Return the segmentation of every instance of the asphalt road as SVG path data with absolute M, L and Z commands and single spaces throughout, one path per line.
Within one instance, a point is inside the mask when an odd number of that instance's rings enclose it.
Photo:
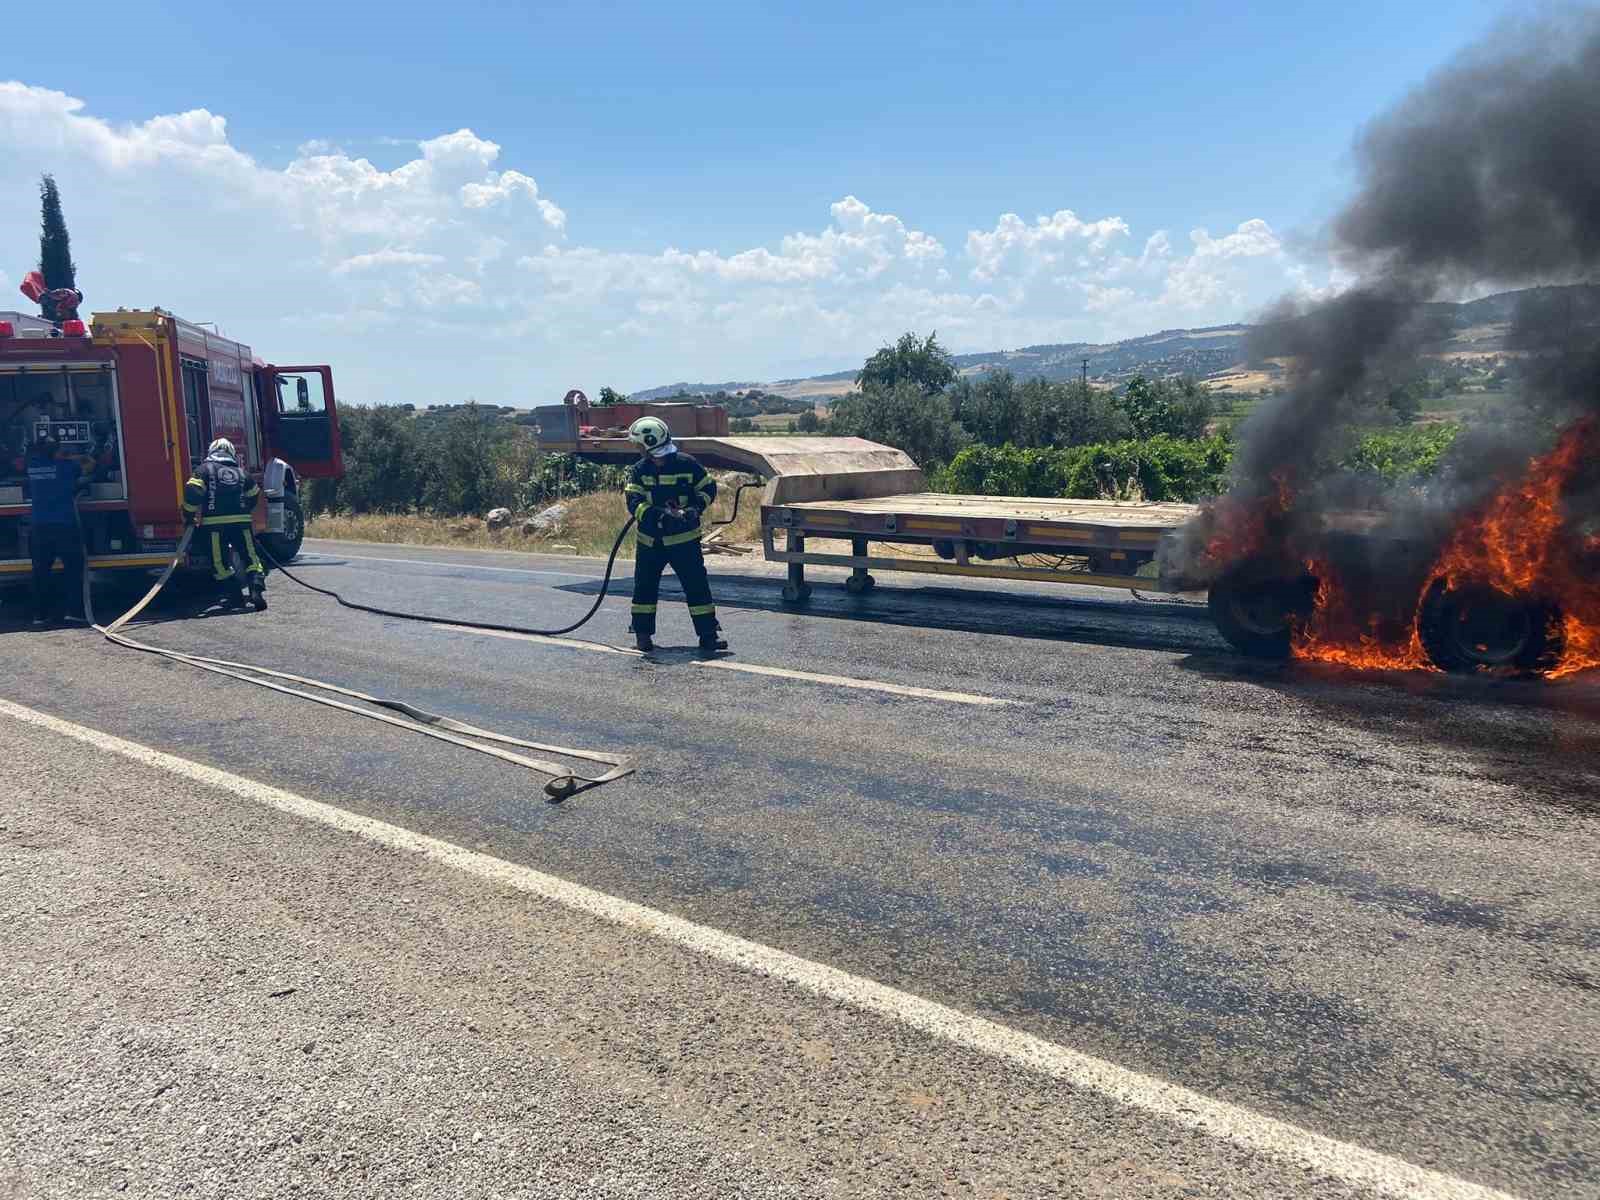
M 655 662 L 594 647 L 500 637 L 351 613 L 275 578 L 269 614 L 207 612 L 197 598 L 172 598 L 137 633 L 150 642 L 327 679 L 535 740 L 637 755 L 638 775 L 554 807 L 541 802 L 538 778 L 491 759 L 102 643 L 84 630 L 40 633 L 1 623 L 6 698 L 79 724 L 528 867 L 922 997 L 1226 1103 L 1468 1181 L 1526 1196 L 1600 1195 L 1600 679 L 1549 685 L 1385 676 L 1247 662 L 1230 653 L 1196 609 L 1099 592 L 955 585 L 885 575 L 864 599 L 820 583 L 808 612 L 786 611 L 766 565 L 716 559 L 712 578 L 734 654 L 721 668 L 696 665 L 678 591 L 667 584 Z M 720 1067 L 682 1085 L 670 1116 L 721 1154 L 751 1154 L 718 1098 L 737 1093 L 773 1144 L 755 1157 L 780 1185 L 850 1196 L 901 1187 L 963 1195 L 1107 1194 L 1340 1195 L 1337 1179 L 1313 1179 L 998 1064 L 917 1042 L 859 1058 L 849 1073 L 751 1091 L 737 1086 L 740 1038 L 718 1043 Z M 553 626 L 591 603 L 601 565 L 587 560 L 310 543 L 298 571 L 357 600 L 469 620 Z M 697 989 L 749 1031 L 830 1027 L 859 1047 L 896 1041 L 883 1027 L 722 968 L 670 974 L 635 946 L 642 1010 Z M 626 644 L 626 587 L 579 636 Z M 935 1136 L 882 1135 L 909 1105 L 920 1113 L 948 1104 Z M 88 750 L 49 745 L 37 754 L 81 766 L 74 789 L 111 771 Z M 628 1039 L 594 1029 L 586 1053 L 620 1055 Z M 944 1161 L 948 1145 L 972 1137 L 969 1179 Z M 841 1088 L 817 1118 L 812 1088 Z M 595 953 L 614 982 L 617 950 Z M 794 1032 L 790 1067 L 811 1043 Z M 813 1120 L 813 1140 L 787 1137 Z

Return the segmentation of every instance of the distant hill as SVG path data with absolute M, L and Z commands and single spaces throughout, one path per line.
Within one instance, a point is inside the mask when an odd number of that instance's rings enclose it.
M 733 393 L 753 389 L 769 390 L 767 384 L 757 381 L 732 381 L 721 383 L 699 383 L 679 382 L 629 393 L 629 400 L 641 402 L 660 400 L 673 396 L 686 393 L 691 395 L 712 394 L 719 392 Z
M 1244 390 L 1273 383 L 1281 371 L 1275 364 L 1247 364 L 1246 341 L 1252 325 L 1239 323 L 1191 329 L 1173 329 L 1108 344 L 1061 343 L 957 355 L 953 359 L 964 376 L 1005 369 L 1023 378 L 1078 379 L 1086 367 L 1090 380 L 1104 384 L 1122 383 L 1136 374 L 1163 376 L 1190 374 L 1212 380 L 1217 387 Z M 1445 357 L 1480 358 L 1501 355 L 1513 349 L 1508 343 L 1511 322 L 1520 303 L 1531 297 L 1554 308 L 1574 310 L 1581 325 L 1594 324 L 1600 311 L 1600 287 L 1584 285 L 1504 292 L 1463 303 L 1440 303 L 1427 306 L 1440 320 L 1446 335 L 1437 352 Z M 756 389 L 776 396 L 822 400 L 852 392 L 857 367 L 832 373 L 769 382 L 677 383 L 633 393 L 632 399 L 647 400 L 685 393 L 693 395 Z

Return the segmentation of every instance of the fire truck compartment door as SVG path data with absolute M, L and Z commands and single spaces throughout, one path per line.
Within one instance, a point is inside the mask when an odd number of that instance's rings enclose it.
M 266 370 L 267 384 L 263 415 L 269 450 L 289 463 L 299 475 L 309 478 L 339 476 L 343 472 L 337 413 L 330 366 L 272 366 Z

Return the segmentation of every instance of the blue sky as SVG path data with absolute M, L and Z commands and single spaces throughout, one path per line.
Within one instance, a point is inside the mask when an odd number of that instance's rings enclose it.
M 195 5 L 81 6 L 70 57 L 23 50 L 59 39 L 60 9 L 24 5 L 9 14 L 0 90 L 0 286 L 9 295 L 33 254 L 37 173 L 58 174 L 90 307 L 155 303 L 225 325 L 267 357 L 332 360 L 352 400 L 490 399 L 538 403 L 570 386 L 635 388 L 678 379 L 766 378 L 814 366 L 847 366 L 900 329 L 934 327 L 958 350 L 1132 334 L 1246 318 L 1279 292 L 1327 287 L 1329 269 L 1308 240 L 1350 188 L 1349 146 L 1357 129 L 1503 17 L 1504 6 L 1467 0 L 1395 4 L 855 6 L 556 4 L 530 9 L 465 0 L 414 18 L 358 6 L 279 3 L 236 15 Z M 465 355 L 472 380 L 447 377 Z

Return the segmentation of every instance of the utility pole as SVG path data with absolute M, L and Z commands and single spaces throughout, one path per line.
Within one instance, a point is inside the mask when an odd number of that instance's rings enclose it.
M 1087 368 L 1089 360 L 1088 357 L 1083 357 L 1082 362 L 1081 375 L 1082 387 L 1087 392 Z

